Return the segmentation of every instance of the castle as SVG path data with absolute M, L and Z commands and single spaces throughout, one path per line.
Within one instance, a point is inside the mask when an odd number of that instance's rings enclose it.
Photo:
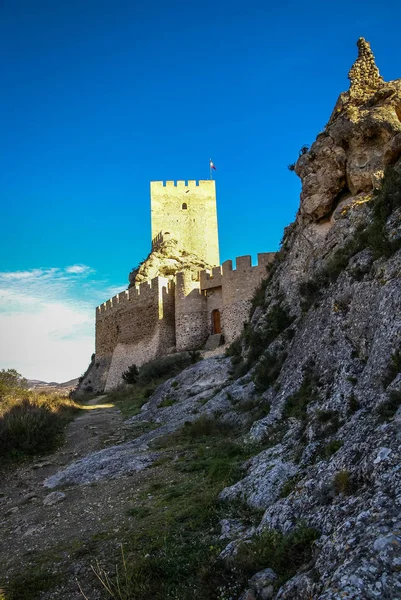
M 139 366 L 152 359 L 174 352 L 215 346 L 223 341 L 231 342 L 239 335 L 248 317 L 253 293 L 266 274 L 266 266 L 274 259 L 274 253 L 258 254 L 258 265 L 252 266 L 250 256 L 237 257 L 234 269 L 231 259 L 219 266 L 219 251 L 215 180 L 191 181 L 156 181 L 150 183 L 152 251 L 144 263 L 130 275 L 130 287 L 96 308 L 96 354 L 84 379 L 97 391 L 110 390 L 121 384 L 123 371 L 133 364 Z

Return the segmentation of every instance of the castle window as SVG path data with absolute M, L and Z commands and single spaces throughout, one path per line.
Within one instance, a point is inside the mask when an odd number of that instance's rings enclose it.
M 188 204 L 184 203 L 182 205 L 182 210 L 186 210 L 187 209 L 187 205 Z

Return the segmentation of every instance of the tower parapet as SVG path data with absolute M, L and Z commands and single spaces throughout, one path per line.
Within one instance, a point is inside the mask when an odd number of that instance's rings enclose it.
M 213 265 L 219 265 L 219 253 L 215 181 L 211 180 L 181 180 L 177 181 L 155 181 L 150 183 L 151 205 L 151 234 L 153 243 L 159 243 L 161 237 L 168 235 L 179 242 L 188 252 L 193 253 L 208 264 Z

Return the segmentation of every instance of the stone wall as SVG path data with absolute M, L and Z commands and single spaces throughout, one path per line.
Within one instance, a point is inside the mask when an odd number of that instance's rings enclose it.
M 118 294 L 96 309 L 96 361 L 111 356 L 111 364 L 107 377 L 106 390 L 111 389 L 121 382 L 121 373 L 129 366 L 134 363 L 140 365 L 156 357 L 166 354 L 175 347 L 175 319 L 174 284 L 166 278 L 157 277 L 148 282 L 143 283 Z
M 207 301 L 205 295 L 201 293 L 199 280 L 194 280 L 191 272 L 187 271 L 176 274 L 175 305 L 176 339 L 176 345 L 177 351 L 189 350 L 203 347 L 209 334 L 209 326 Z
M 219 254 L 215 181 L 207 180 L 198 182 L 189 180 L 186 185 L 186 181 L 155 181 L 150 183 L 151 203 L 151 228 L 152 242 L 157 245 L 164 236 L 169 234 L 181 244 L 188 252 L 196 255 L 210 265 L 219 265 Z
M 253 294 L 260 283 L 267 275 L 266 267 L 274 258 L 275 253 L 263 253 L 258 255 L 258 262 L 257 266 L 252 266 L 250 256 L 237 257 L 235 270 L 231 260 L 224 262 L 222 266 L 213 269 L 211 273 L 204 271 L 200 272 L 200 288 L 206 295 L 207 303 L 208 321 L 211 322 L 211 313 L 216 308 L 220 310 L 222 330 L 226 342 L 230 343 L 241 333 L 244 322 L 248 320 Z M 221 304 L 218 306 L 220 300 Z

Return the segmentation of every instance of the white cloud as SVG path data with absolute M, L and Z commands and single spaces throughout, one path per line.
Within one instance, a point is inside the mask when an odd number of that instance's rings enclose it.
M 82 265 L 76 264 L 78 265 L 74 265 L 66 267 L 65 271 L 66 273 L 75 274 L 80 274 L 84 273 L 93 272 L 91 268 L 86 265 Z
M 65 268 L 41 268 L 28 271 L 0 272 L 0 368 L 16 368 L 24 377 L 49 381 L 65 381 L 78 376 L 85 370 L 94 351 L 94 328 L 95 306 L 108 299 L 107 288 L 111 287 L 110 282 L 101 282 L 87 277 L 94 272 L 85 265 L 75 265 Z M 125 287 L 121 285 L 119 292 Z

